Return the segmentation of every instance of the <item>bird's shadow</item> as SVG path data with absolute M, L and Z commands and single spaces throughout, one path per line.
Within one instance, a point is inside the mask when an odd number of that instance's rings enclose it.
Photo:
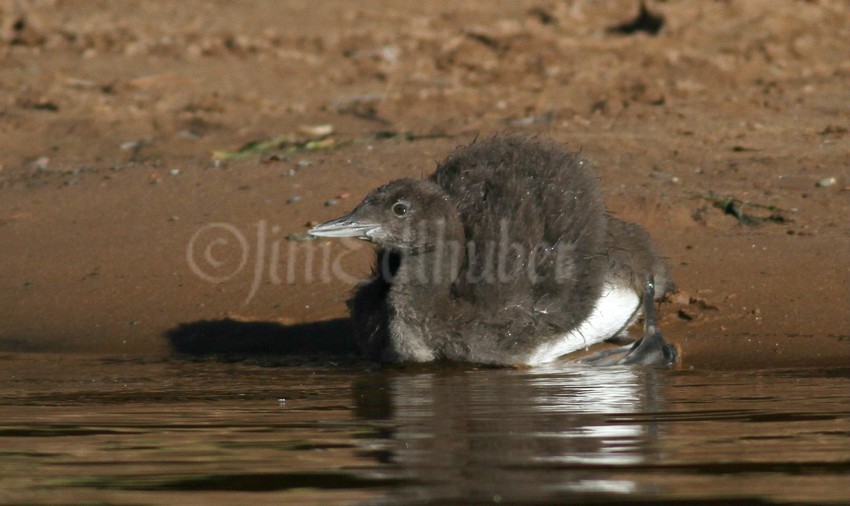
M 288 325 L 273 322 L 253 321 L 240 321 L 231 319 L 207 320 L 183 323 L 167 331 L 165 335 L 175 354 L 187 358 L 213 358 L 223 360 L 269 359 L 278 362 L 314 360 L 357 360 L 358 354 L 352 324 L 350 318 L 339 318 L 331 320 Z

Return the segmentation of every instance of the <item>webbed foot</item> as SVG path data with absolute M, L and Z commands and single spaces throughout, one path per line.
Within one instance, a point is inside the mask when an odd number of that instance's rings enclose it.
M 650 365 L 671 366 L 677 362 L 678 356 L 676 349 L 665 341 L 657 324 L 657 317 L 654 304 L 654 297 L 655 289 L 653 275 L 648 275 L 645 286 L 643 296 L 644 328 L 644 333 L 641 339 L 630 345 L 603 351 L 582 359 L 578 362 L 596 366 L 619 365 Z

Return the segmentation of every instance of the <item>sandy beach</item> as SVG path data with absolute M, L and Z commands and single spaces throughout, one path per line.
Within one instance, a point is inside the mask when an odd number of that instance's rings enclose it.
M 581 153 L 596 166 L 611 214 L 644 225 L 668 256 L 679 291 L 659 306 L 663 334 L 682 351 L 682 368 L 820 367 L 850 364 L 850 9 L 844 1 L 647 2 L 656 22 L 635 23 L 638 1 L 403 2 L 275 1 L 96 2 L 45 0 L 0 3 L 0 352 L 100 353 L 124 357 L 164 356 L 175 352 L 247 354 L 346 351 L 346 302 L 355 281 L 368 273 L 372 252 L 366 243 L 305 240 L 308 226 L 346 213 L 371 189 L 394 178 L 426 176 L 454 147 L 497 132 L 512 131 L 551 138 Z

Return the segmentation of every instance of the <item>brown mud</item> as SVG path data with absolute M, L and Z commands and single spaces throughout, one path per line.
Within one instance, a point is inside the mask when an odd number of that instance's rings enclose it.
M 580 151 L 598 167 L 610 212 L 646 227 L 668 255 L 680 291 L 660 307 L 662 330 L 681 349 L 684 367 L 739 368 L 847 365 L 850 361 L 850 10 L 843 1 L 647 2 L 649 10 L 664 19 L 655 35 L 652 21 L 622 29 L 639 11 L 635 1 L 407 2 L 205 2 L 9 1 L 0 2 L 0 350 L 94 352 L 129 356 L 169 354 L 175 341 L 201 353 L 206 337 L 228 349 L 252 342 L 250 352 L 294 337 L 317 349 L 346 331 L 344 303 L 352 282 L 326 269 L 335 265 L 351 278 L 366 274 L 371 253 L 365 245 L 301 240 L 309 223 L 340 215 L 373 187 L 396 177 L 428 174 L 454 146 L 506 129 L 550 137 Z

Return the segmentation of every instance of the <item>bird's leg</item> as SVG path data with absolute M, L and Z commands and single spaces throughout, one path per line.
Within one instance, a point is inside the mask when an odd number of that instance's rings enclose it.
M 600 352 L 580 360 L 580 362 L 596 366 L 617 365 L 655 365 L 670 366 L 677 362 L 678 354 L 675 348 L 665 341 L 657 324 L 657 317 L 654 304 L 654 279 L 652 275 L 648 275 L 645 284 L 643 297 L 644 331 L 642 338 L 633 344 L 618 348 Z
M 675 364 L 678 357 L 676 349 L 665 341 L 658 326 L 654 300 L 654 276 L 648 275 L 646 281 L 643 298 L 644 312 L 644 336 L 634 345 L 632 350 L 622 359 L 621 364 L 661 365 L 667 366 Z

